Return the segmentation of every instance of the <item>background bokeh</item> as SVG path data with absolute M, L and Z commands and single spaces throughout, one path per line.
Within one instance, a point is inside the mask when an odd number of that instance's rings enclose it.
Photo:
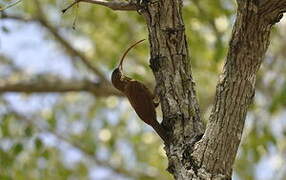
M 161 141 L 150 128 L 141 122 L 133 111 L 126 98 L 107 92 L 103 95 L 91 91 L 33 93 L 33 86 L 43 84 L 51 86 L 46 91 L 51 91 L 61 85 L 77 85 L 86 81 L 100 84 L 103 78 L 109 79 L 113 68 L 116 66 L 124 50 L 135 41 L 148 37 L 147 30 L 144 20 L 137 12 L 129 12 L 113 11 L 104 7 L 83 3 L 62 14 L 60 10 L 73 2 L 58 0 L 25 0 L 1 13 L 0 26 L 0 179 L 15 180 L 61 179 L 124 180 L 134 179 L 143 180 L 167 180 L 173 178 L 166 172 L 167 162 Z M 247 116 L 243 138 L 234 167 L 234 180 L 267 180 L 271 179 L 280 180 L 286 179 L 286 28 L 286 19 L 284 18 L 273 28 L 270 46 L 265 58 L 257 79 L 255 100 Z M 192 69 L 201 108 L 202 117 L 207 121 L 211 109 L 216 83 L 223 66 L 235 17 L 235 1 L 214 0 L 210 1 L 186 0 L 183 12 L 190 50 Z M 125 71 L 129 76 L 141 81 L 153 88 L 155 80 L 149 67 L 149 46 L 147 41 L 133 50 L 128 56 L 124 65 Z M 8 84 L 22 84 L 22 90 L 30 93 L 14 92 L 4 87 Z M 88 61 L 101 72 L 101 76 L 88 68 L 83 61 Z M 0 0 L 2 7 L 12 2 L 8 0 Z M 158 120 L 162 119 L 158 108 Z

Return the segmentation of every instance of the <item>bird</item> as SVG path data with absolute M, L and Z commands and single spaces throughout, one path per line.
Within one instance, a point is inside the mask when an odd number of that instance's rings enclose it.
M 123 93 L 128 99 L 131 105 L 141 120 L 147 124 L 152 127 L 165 143 L 169 142 L 168 141 L 168 137 L 166 131 L 163 127 L 157 120 L 156 111 L 155 109 L 158 104 L 154 102 L 154 96 L 146 86 L 142 83 L 138 81 L 128 77 L 124 75 L 123 70 L 123 62 L 126 56 L 130 50 L 138 44 L 144 41 L 146 39 L 141 39 L 143 40 L 138 41 L 130 46 L 124 53 L 121 59 L 119 64 L 114 70 L 111 77 L 111 81 L 114 87 Z

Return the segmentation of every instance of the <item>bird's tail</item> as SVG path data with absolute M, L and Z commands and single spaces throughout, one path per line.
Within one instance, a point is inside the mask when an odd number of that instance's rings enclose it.
M 157 122 L 155 123 L 154 123 L 151 125 L 156 132 L 167 145 L 169 142 L 169 138 L 166 132 L 166 131 L 161 124 L 157 121 L 151 121 L 153 122 Z

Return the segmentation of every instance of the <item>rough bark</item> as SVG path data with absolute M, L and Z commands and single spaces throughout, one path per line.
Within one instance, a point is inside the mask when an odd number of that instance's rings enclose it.
M 185 151 L 196 138 L 203 134 L 204 130 L 203 124 L 200 118 L 200 114 L 199 107 L 194 88 L 195 84 L 191 75 L 190 63 L 188 51 L 188 46 L 185 33 L 185 28 L 182 17 L 182 1 L 150 1 L 146 3 L 144 1 L 139 11 L 144 17 L 146 20 L 149 33 L 150 49 L 151 53 L 150 66 L 154 73 L 156 81 L 156 92 L 159 97 L 163 113 L 163 120 L 162 124 L 172 138 L 171 141 L 171 145 L 165 148 L 169 161 L 169 165 L 168 170 L 175 175 L 176 179 L 179 174 L 185 174 L 185 168 L 181 161 L 181 152 Z
M 173 141 L 165 148 L 167 153 L 169 164 L 168 171 L 174 175 L 175 179 L 231 179 L 232 169 L 237 151 L 241 138 L 248 107 L 252 102 L 255 91 L 255 83 L 256 75 L 269 44 L 269 38 L 271 27 L 281 19 L 285 8 L 285 1 L 280 1 L 238 0 L 237 16 L 229 46 L 229 50 L 223 72 L 219 79 L 213 109 L 203 137 L 199 136 L 205 131 L 200 117 L 199 106 L 197 100 L 191 73 L 190 59 L 182 15 L 182 0 L 152 0 L 148 1 L 144 1 L 140 5 L 139 13 L 143 14 L 148 26 L 151 55 L 150 64 L 155 76 L 157 93 L 160 98 L 163 114 L 163 125 L 171 136 Z
M 173 174 L 177 178 L 185 173 L 186 169 L 181 161 L 182 161 L 182 152 L 189 148 L 196 138 L 203 134 L 204 130 L 203 124 L 200 118 L 200 114 L 199 107 L 194 88 L 195 84 L 191 75 L 191 69 L 188 51 L 188 46 L 185 33 L 185 28 L 182 17 L 182 1 L 151 1 L 146 3 L 141 4 L 141 9 L 138 11 L 143 15 L 146 20 L 149 33 L 150 49 L 151 53 L 150 66 L 154 73 L 156 81 L 156 92 L 159 97 L 163 113 L 163 125 L 172 138 L 171 141 L 171 145 L 165 148 L 169 161 L 168 171 Z

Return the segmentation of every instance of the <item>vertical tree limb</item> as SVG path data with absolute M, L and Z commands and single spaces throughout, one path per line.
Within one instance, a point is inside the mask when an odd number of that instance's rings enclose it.
M 256 75 L 262 62 L 264 56 L 269 45 L 269 39 L 271 27 L 280 20 L 280 14 L 265 13 L 257 1 L 250 0 L 238 2 L 237 18 L 234 26 L 228 54 L 224 68 L 224 71 L 219 80 L 216 90 L 215 102 L 206 131 L 203 137 L 196 146 L 194 151 L 191 156 L 196 165 L 196 176 L 205 179 L 209 178 L 218 179 L 231 179 L 233 165 L 241 138 L 248 108 L 252 101 L 254 96 Z
M 195 84 L 191 75 L 190 60 L 187 41 L 185 33 L 185 27 L 182 18 L 181 10 L 182 6 L 182 1 L 152 1 L 143 5 L 140 11 L 146 20 L 149 33 L 151 56 L 150 63 L 156 79 L 158 94 L 160 97 L 164 118 L 163 122 L 166 127 L 175 127 L 168 130 L 179 142 L 184 141 L 185 136 L 190 137 L 201 134 L 204 130 L 200 117 L 199 106 L 196 97 L 196 93 L 194 89 Z
M 182 175 L 184 174 L 185 169 L 181 161 L 182 151 L 190 146 L 189 145 L 196 141 L 198 136 L 204 133 L 204 127 L 200 116 L 200 112 L 195 90 L 195 84 L 192 77 L 191 70 L 190 59 L 185 31 L 185 26 L 182 17 L 182 0 L 152 0 L 150 1 L 143 1 L 139 11 L 146 20 L 149 33 L 149 37 L 151 54 L 150 65 L 155 76 L 157 93 L 160 98 L 161 105 L 163 113 L 163 125 L 171 136 L 172 137 L 171 146 L 165 148 L 168 156 L 169 164 L 168 170 L 178 179 Z

